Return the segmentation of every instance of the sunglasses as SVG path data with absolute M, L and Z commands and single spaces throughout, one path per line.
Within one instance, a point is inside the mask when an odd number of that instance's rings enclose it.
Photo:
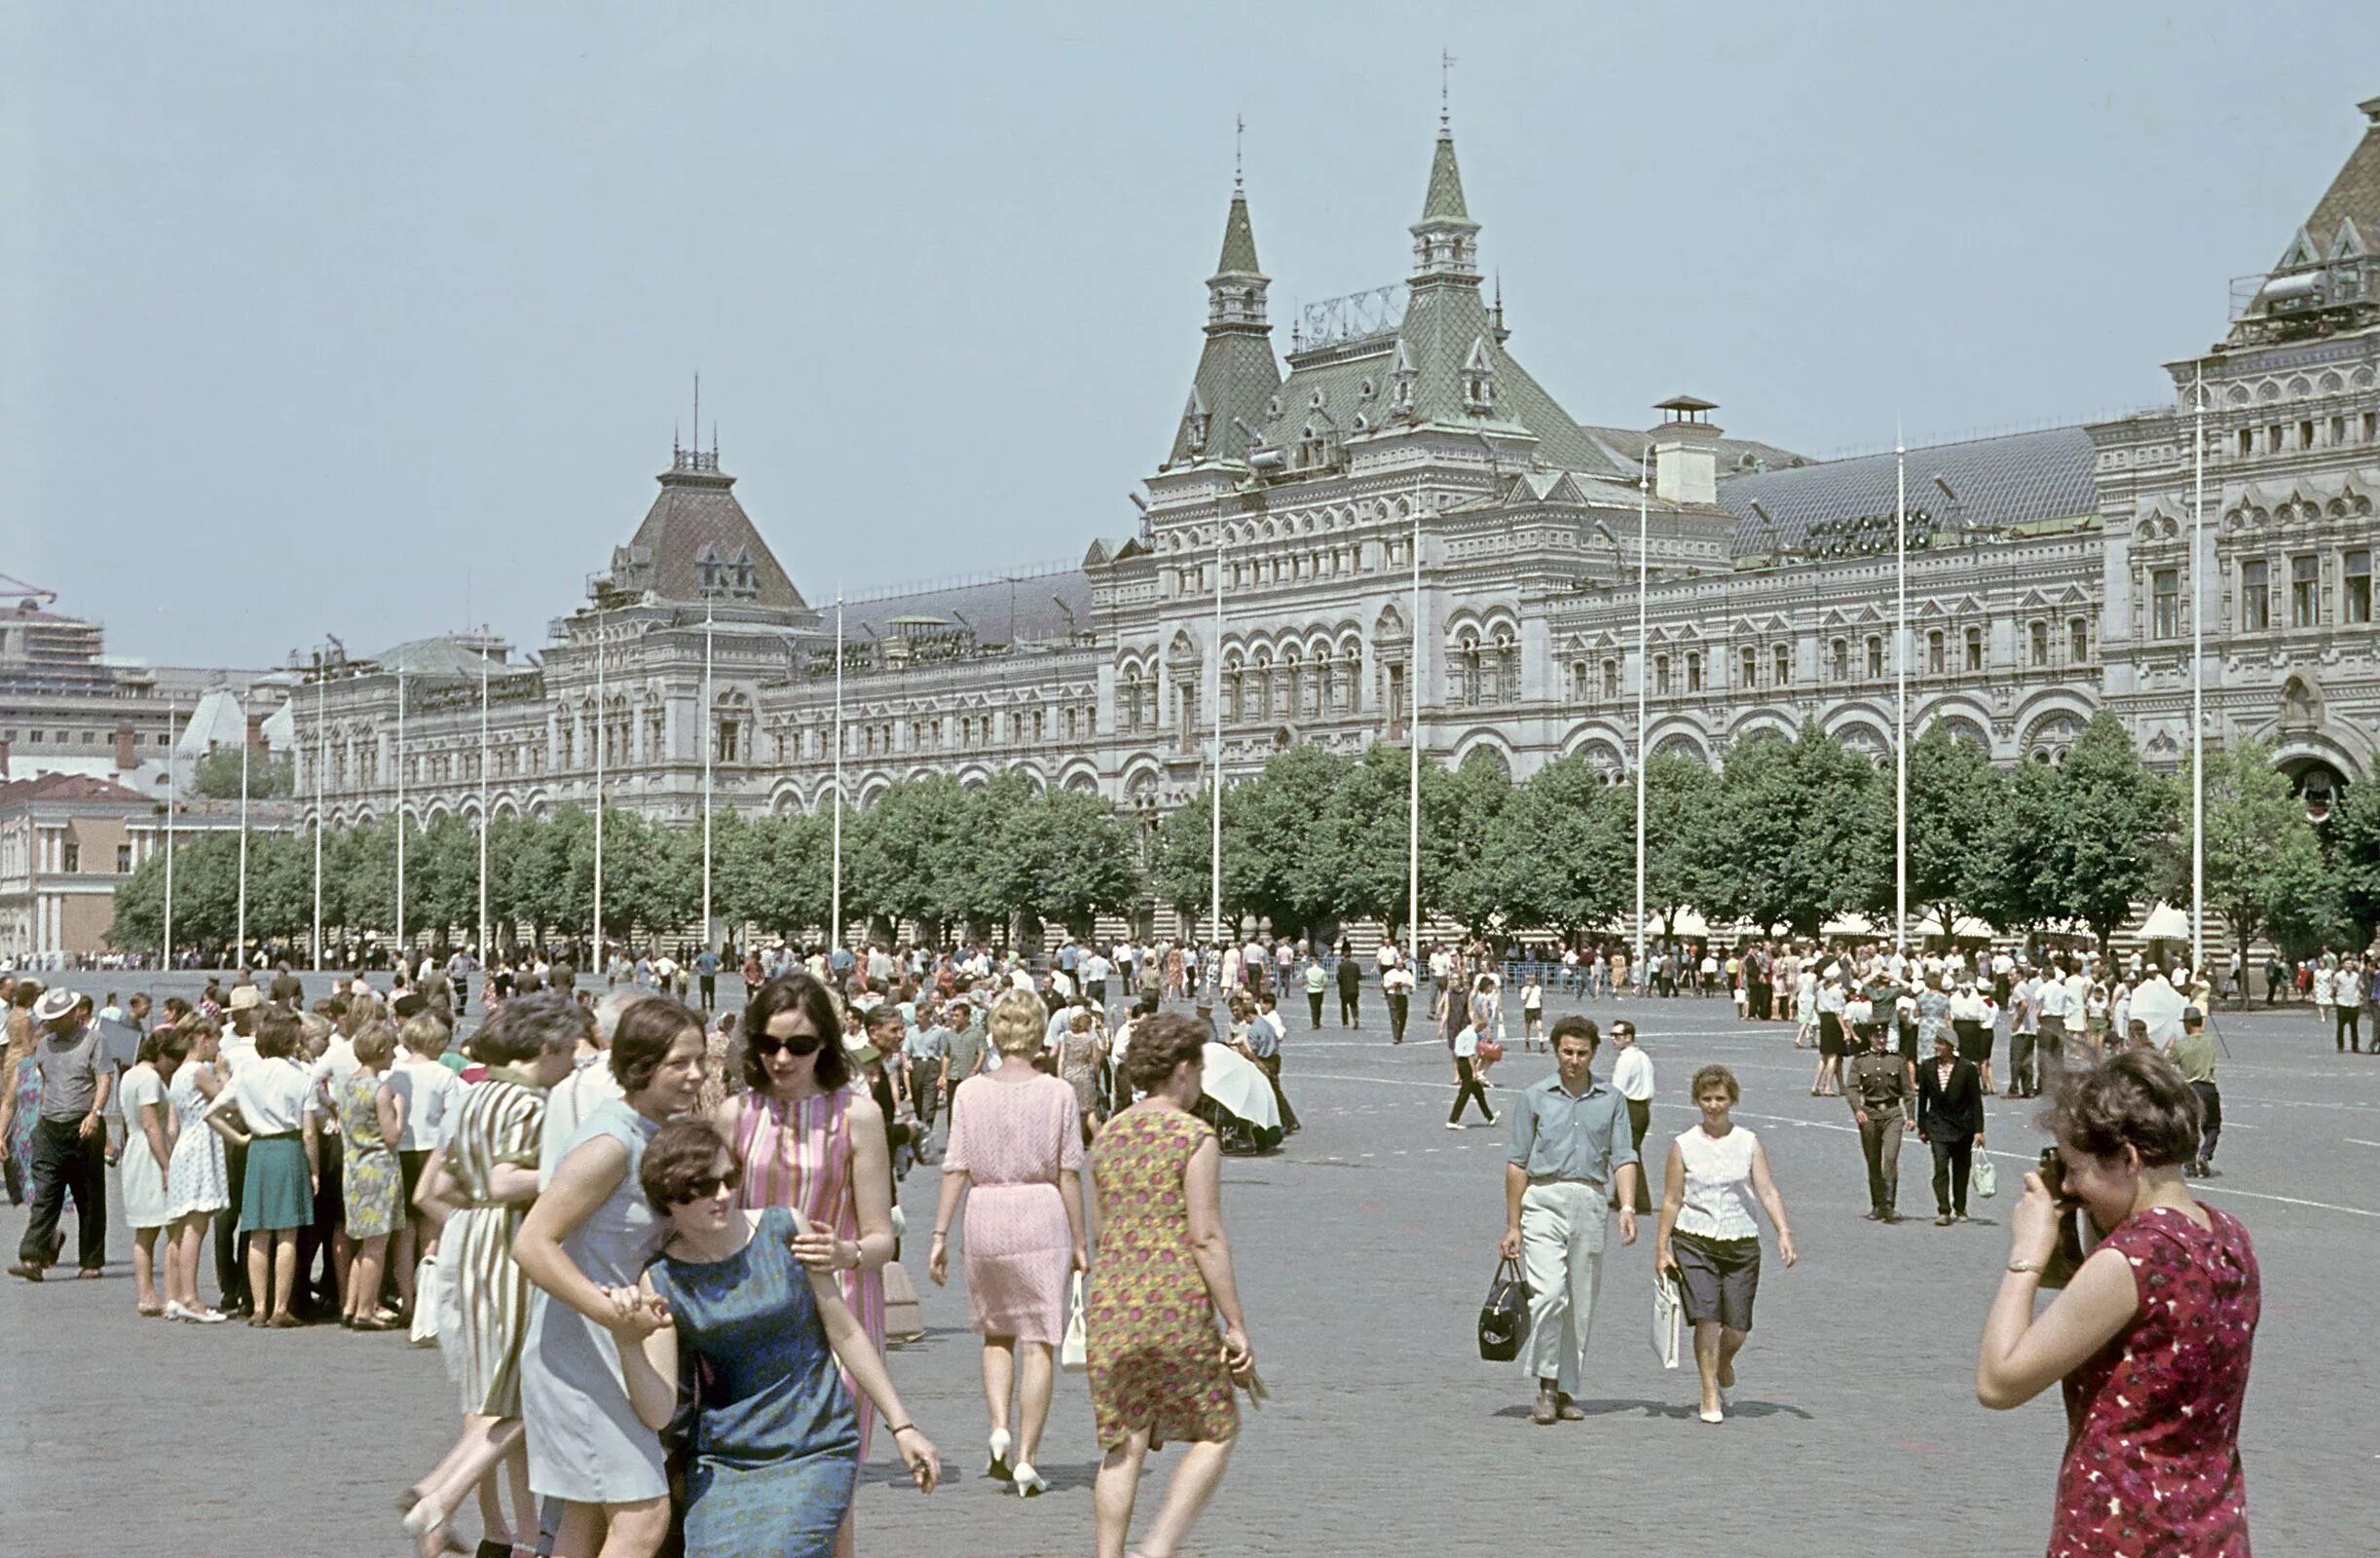
M 731 1192 L 740 1188 L 743 1176 L 741 1168 L 735 1167 L 723 1175 L 705 1175 L 689 1182 L 686 1193 L 677 1204 L 684 1205 L 707 1200 L 724 1189 Z
M 764 1058 L 775 1055 L 781 1051 L 798 1057 L 816 1054 L 823 1046 L 823 1041 L 815 1034 L 796 1035 L 787 1039 L 762 1033 L 750 1039 L 751 1050 Z

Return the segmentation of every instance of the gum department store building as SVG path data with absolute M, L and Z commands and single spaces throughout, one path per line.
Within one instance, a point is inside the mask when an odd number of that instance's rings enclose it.
M 1306 310 L 1285 363 L 1277 356 L 1246 200 L 1234 193 L 1187 399 L 1132 535 L 1093 542 L 1079 567 L 871 600 L 844 613 L 844 792 L 862 808 L 899 779 L 945 770 L 973 785 L 1007 767 L 1154 814 L 1189 799 L 1207 776 L 1215 699 L 1223 706 L 1222 769 L 1237 779 L 1297 742 L 1348 753 L 1407 738 L 1417 700 L 1427 751 L 1449 763 L 1484 757 L 1517 778 L 1571 753 L 1618 777 L 1633 759 L 1635 684 L 1649 674 L 1650 747 L 1717 763 L 1732 741 L 1794 730 L 1805 718 L 1880 759 L 1893 729 L 1893 456 L 1819 462 L 1721 435 L 1708 403 L 1680 395 L 1650 431 L 1580 425 L 1523 368 L 1482 278 L 1451 136 L 1440 130 L 1405 285 Z M 2117 712 L 2153 763 L 2173 765 L 2186 749 L 2192 613 L 2204 612 L 2211 740 L 2262 739 L 2318 806 L 2337 785 L 2380 771 L 2380 669 L 2372 628 L 2373 506 L 2380 475 L 2380 97 L 2358 145 L 2270 274 L 2235 282 L 2225 339 L 2171 365 L 2171 404 L 2114 421 L 1909 450 L 1912 729 L 1942 720 L 2005 762 L 2057 761 L 2096 709 Z M 398 793 L 397 697 L 405 698 L 405 811 L 418 820 L 478 812 L 482 669 L 490 686 L 491 810 L 537 814 L 593 798 L 599 741 L 609 800 L 665 821 L 698 814 L 703 742 L 712 744 L 718 803 L 753 813 L 815 811 L 832 796 L 836 612 L 800 594 L 742 508 L 715 450 L 677 450 L 648 515 L 531 663 L 490 638 L 443 637 L 327 666 L 295 699 L 298 797 L 313 795 L 317 749 L 330 822 L 390 816 Z M 2207 489 L 2203 568 L 2191 568 L 2193 389 L 2204 377 Z M 1650 473 L 1650 667 L 1636 653 L 1639 472 Z M 701 708 L 707 612 L 716 654 L 712 708 Z M 1415 617 L 1410 548 L 1419 534 L 1422 595 Z

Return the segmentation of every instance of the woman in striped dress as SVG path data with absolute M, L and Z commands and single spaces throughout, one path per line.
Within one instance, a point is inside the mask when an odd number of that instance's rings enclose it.
M 885 1335 L 884 1266 L 893 1258 L 892 1185 L 882 1113 L 862 1086 L 855 1088 L 842 1042 L 842 1016 L 829 987 L 804 973 L 769 980 L 743 1015 L 745 1092 L 727 1098 L 715 1117 L 721 1132 L 731 1144 L 742 1172 L 740 1204 L 746 1210 L 785 1205 L 801 1212 L 805 1229 L 794 1242 L 794 1252 L 807 1269 L 837 1272 L 842 1295 L 879 1352 Z M 854 1392 L 859 1422 L 859 1460 L 867 1460 L 874 1407 Z M 852 1551 L 852 1528 L 847 1518 L 837 1543 L 838 1555 Z
M 407 1528 L 428 1554 L 442 1551 L 447 1522 L 467 1491 L 477 1487 L 483 1525 L 482 1551 L 507 1545 L 507 1529 L 535 1542 L 539 1520 L 522 1447 L 520 1356 L 530 1304 L 528 1280 L 510 1255 L 512 1241 L 539 1187 L 537 1174 L 546 1091 L 572 1074 L 577 1045 L 591 1033 L 591 1016 L 567 994 L 543 992 L 504 1002 L 471 1045 L 474 1057 L 488 1067 L 486 1079 L 465 1091 L 450 1142 L 434 1150 L 423 1172 L 421 1197 L 433 1216 L 444 1215 L 437 1259 L 454 1295 L 438 1339 L 461 1394 L 463 1433 L 438 1465 L 403 1495 Z M 506 1461 L 513 1491 L 514 1520 L 506 1525 L 493 1469 Z

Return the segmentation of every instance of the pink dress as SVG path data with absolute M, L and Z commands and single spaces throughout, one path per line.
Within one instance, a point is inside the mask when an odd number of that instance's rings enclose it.
M 754 1091 L 742 1094 L 732 1145 L 743 1173 L 739 1204 L 748 1210 L 779 1206 L 797 1207 L 807 1222 L 856 1243 L 860 1234 L 852 1176 L 854 1158 L 849 1114 L 852 1093 L 840 1090 L 793 1104 Z M 852 1269 L 837 1274 L 841 1294 L 880 1353 L 885 1335 L 885 1301 L 882 1272 Z M 844 1376 L 858 1411 L 861 1460 L 867 1457 L 874 1408 Z
M 2181 1210 L 2154 1207 L 2129 1218 L 2103 1241 L 2131 1262 L 2140 1307 L 2134 1322 L 2063 1382 L 2070 1439 L 2060 1470 L 2050 1558 L 2250 1558 L 2245 1487 L 2236 1440 L 2260 1306 L 2260 1274 L 2246 1232 L 2236 1220 L 2210 1207 L 2211 1229 L 2203 1230 Z
M 1075 1091 L 1064 1080 L 1037 1074 L 1027 1083 L 1012 1083 L 979 1075 L 956 1089 L 947 1149 L 941 1166 L 945 1173 L 965 1171 L 971 1179 L 963 1226 L 963 1261 L 975 1332 L 1056 1345 L 1063 1336 L 1073 1240 L 1058 1176 L 1063 1170 L 1080 1170 L 1084 1157 Z

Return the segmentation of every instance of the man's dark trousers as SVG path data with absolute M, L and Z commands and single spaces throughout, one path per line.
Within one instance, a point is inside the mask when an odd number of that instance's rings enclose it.
M 1405 993 L 1393 991 L 1385 996 L 1392 1028 L 1392 1042 L 1400 1044 L 1403 1040 L 1409 1010 L 1409 998 Z
M 103 1266 L 106 1229 L 104 1132 L 96 1131 L 87 1139 L 80 1134 L 80 1119 L 59 1121 L 43 1118 L 36 1123 L 33 1144 L 33 1199 L 30 1218 L 19 1246 L 19 1261 L 36 1267 L 49 1264 L 67 1197 L 71 1194 L 78 1222 L 78 1265 L 84 1271 L 97 1271 Z
M 1324 1007 L 1324 993 L 1319 990 L 1309 992 L 1309 1000 L 1311 1016 L 1311 1027 L 1318 1030 L 1322 1026 Z
M 2004 1092 L 2029 1096 L 2038 1093 L 2039 1078 L 2035 1060 L 2036 1037 L 2032 1033 L 2011 1032 L 2010 1067 Z
M 229 1206 L 211 1220 L 220 1303 L 227 1309 L 246 1307 L 250 1298 L 244 1262 L 244 1237 L 236 1232 L 243 1195 L 246 1146 L 226 1140 L 225 1151 Z

